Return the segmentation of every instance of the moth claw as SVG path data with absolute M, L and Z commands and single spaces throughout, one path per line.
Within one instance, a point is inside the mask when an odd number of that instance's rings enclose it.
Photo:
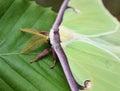
M 51 68 L 49 69 L 53 69 L 55 66 L 55 65 L 53 65 L 49 67 Z
M 32 61 L 34 60 L 30 61 L 31 65 L 34 61 Z
M 53 69 L 56 65 L 56 61 L 55 59 L 53 65 L 50 66 L 50 69 Z

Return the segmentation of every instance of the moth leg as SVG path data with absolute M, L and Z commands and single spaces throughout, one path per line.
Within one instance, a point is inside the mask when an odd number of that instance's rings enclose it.
M 39 59 L 43 58 L 45 56 L 50 52 L 51 48 L 48 48 L 46 49 L 35 58 L 35 59 L 30 62 L 31 63 L 39 61 Z
M 57 56 L 54 50 L 54 49 L 51 48 L 53 57 L 54 60 L 53 65 L 50 66 L 51 70 L 52 69 L 55 67 L 57 60 Z

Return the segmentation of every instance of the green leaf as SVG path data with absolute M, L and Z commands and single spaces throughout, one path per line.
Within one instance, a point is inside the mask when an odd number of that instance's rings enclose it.
M 23 49 L 27 42 L 33 35 L 26 33 L 21 32 L 20 29 L 23 28 L 29 28 L 37 30 L 45 30 L 49 31 L 56 17 L 56 13 L 52 12 L 49 8 L 45 8 L 41 7 L 34 2 L 33 2 L 26 0 L 0 0 L 0 91 L 48 91 L 48 89 L 51 91 L 59 91 L 57 90 L 64 91 L 70 91 L 70 89 L 67 82 L 59 62 L 58 62 L 56 66 L 53 70 L 49 69 L 53 62 L 53 59 L 50 54 L 40 61 L 32 64 L 30 64 L 30 60 L 35 58 L 46 46 L 45 44 L 38 49 L 40 50 L 34 51 L 34 53 L 33 53 L 26 55 L 24 55 L 20 53 L 22 49 Z

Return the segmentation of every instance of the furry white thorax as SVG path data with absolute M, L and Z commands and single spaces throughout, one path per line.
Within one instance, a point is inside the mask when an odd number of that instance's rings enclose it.
M 54 31 L 55 30 L 51 29 L 49 35 L 51 45 L 52 45 L 56 44 L 54 42 Z

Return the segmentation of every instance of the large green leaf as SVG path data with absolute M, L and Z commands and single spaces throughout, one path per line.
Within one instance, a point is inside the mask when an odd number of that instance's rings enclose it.
M 47 8 L 43 8 L 38 5 L 34 2 L 32 2 L 28 0 L 0 0 L 0 91 L 48 91 L 48 89 L 51 91 L 59 91 L 57 90 L 64 91 L 70 91 L 70 89 L 67 82 L 61 67 L 59 63 L 57 65 L 54 69 L 50 69 L 50 65 L 52 65 L 53 61 L 53 57 L 52 59 L 51 54 L 47 56 L 39 62 L 31 64 L 30 65 L 30 60 L 32 59 L 40 53 L 47 45 L 45 45 L 42 47 L 40 47 L 38 51 L 34 51 L 33 53 L 26 55 L 21 54 L 20 52 L 27 42 L 32 36 L 32 35 L 24 33 L 19 30 L 22 28 L 30 28 L 38 30 L 49 30 L 51 27 L 55 19 L 57 14 L 51 11 L 51 9 Z

